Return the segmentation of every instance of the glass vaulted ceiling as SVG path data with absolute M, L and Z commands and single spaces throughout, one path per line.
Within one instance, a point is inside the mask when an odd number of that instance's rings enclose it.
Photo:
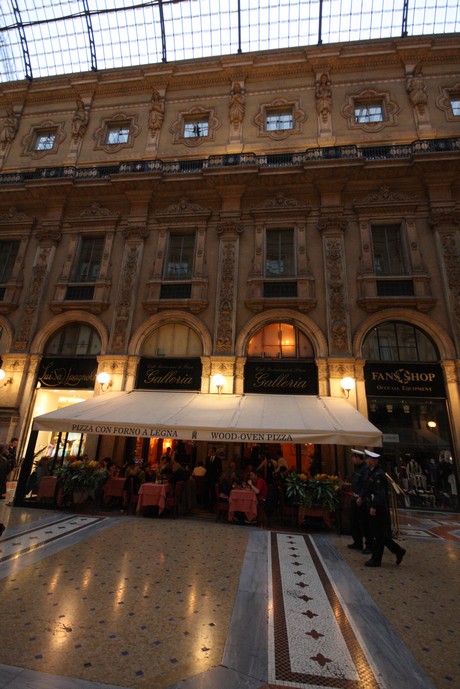
M 427 34 L 454 33 L 460 30 L 459 0 L 158 0 L 131 2 L 127 0 L 0 0 L 0 78 L 2 82 L 22 79 L 156 63 L 291 47 Z

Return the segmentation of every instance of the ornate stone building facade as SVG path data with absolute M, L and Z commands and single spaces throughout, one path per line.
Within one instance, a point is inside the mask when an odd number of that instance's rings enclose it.
M 293 377 L 296 365 L 311 364 L 307 393 L 343 397 L 341 382 L 346 375 L 356 381 L 348 400 L 384 431 L 383 454 L 390 469 L 419 505 L 454 502 L 460 444 L 460 64 L 457 36 L 445 35 L 237 55 L 3 84 L 0 90 L 0 315 L 3 379 L 0 383 L 0 421 L 3 438 L 18 436 L 24 453 L 33 416 L 102 391 L 95 373 L 109 372 L 113 391 L 153 384 L 180 389 L 184 381 L 205 393 L 212 391 L 214 373 L 223 374 L 223 393 L 252 392 L 263 370 Z M 322 451 L 323 467 L 346 472 L 346 452 Z M 105 439 L 88 450 L 122 455 L 125 441 Z M 59 454 L 78 449 L 78 439 L 69 439 Z M 177 373 L 178 362 L 187 362 L 194 373 Z M 56 438 L 41 439 L 43 445 L 56 446 Z

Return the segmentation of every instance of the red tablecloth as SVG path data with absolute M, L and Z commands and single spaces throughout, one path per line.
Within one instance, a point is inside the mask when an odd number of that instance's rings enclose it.
M 104 497 L 104 503 L 107 504 L 112 497 L 119 498 L 123 498 L 125 479 L 123 478 L 109 478 L 106 482 L 103 487 Z
M 160 515 L 164 509 L 167 493 L 170 487 L 169 484 L 144 483 L 139 490 L 137 509 L 139 513 L 142 507 L 151 506 L 158 506 Z
M 233 520 L 234 514 L 236 512 L 243 512 L 249 521 L 253 521 L 257 516 L 257 499 L 256 495 L 252 490 L 242 489 L 233 489 L 230 494 L 229 501 L 229 508 L 228 519 L 229 521 Z

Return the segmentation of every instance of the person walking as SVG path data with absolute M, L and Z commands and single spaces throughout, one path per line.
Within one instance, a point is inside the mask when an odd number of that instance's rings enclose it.
M 407 551 L 393 540 L 391 534 L 391 524 L 387 498 L 387 482 L 384 470 L 379 464 L 380 455 L 370 450 L 365 450 L 366 459 L 370 469 L 366 485 L 365 498 L 369 507 L 369 520 L 370 532 L 373 538 L 371 558 L 364 563 L 366 567 L 380 567 L 385 547 L 396 556 L 396 565 L 400 565 Z
M 371 554 L 371 540 L 369 532 L 368 517 L 367 508 L 365 502 L 366 488 L 367 480 L 370 470 L 365 458 L 365 454 L 362 450 L 351 449 L 352 459 L 354 466 L 354 471 L 351 478 L 351 484 L 352 494 L 350 512 L 350 525 L 353 542 L 347 546 L 348 548 L 361 551 L 365 554 Z

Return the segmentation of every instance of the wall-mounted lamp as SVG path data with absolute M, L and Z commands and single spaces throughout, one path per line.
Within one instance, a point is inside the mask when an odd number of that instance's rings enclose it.
M 4 381 L 2 385 L 0 387 L 4 387 L 9 385 L 13 383 L 13 378 L 11 377 L 6 378 L 6 372 L 2 369 L 0 369 L 0 381 Z M 3 379 L 7 378 L 6 379 L 6 380 Z
M 106 372 L 102 372 L 97 375 L 97 381 L 100 385 L 103 392 L 110 388 L 112 385 L 112 380 L 110 374 Z
M 346 376 L 348 377 L 344 377 L 341 381 L 341 385 L 343 392 L 347 399 L 349 398 L 350 391 L 354 389 L 355 387 L 355 381 L 353 378 Z
M 433 429 L 437 427 L 437 425 L 436 421 L 432 420 L 429 420 L 427 423 L 428 427 L 431 429 Z
M 220 374 L 217 374 L 213 376 L 212 381 L 214 385 L 217 389 L 218 394 L 221 394 L 222 390 L 224 386 L 225 382 L 224 376 Z

